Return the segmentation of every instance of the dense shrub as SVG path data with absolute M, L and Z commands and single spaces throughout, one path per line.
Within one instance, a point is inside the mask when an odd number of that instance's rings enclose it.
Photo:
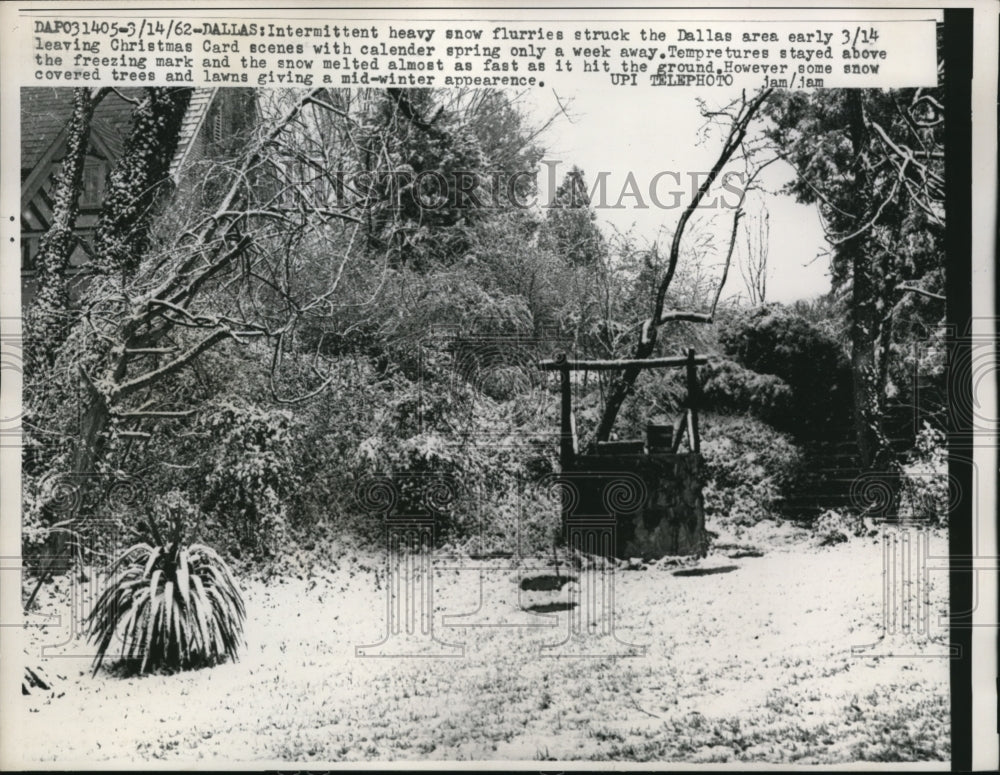
M 383 517 L 376 507 L 369 508 L 354 492 L 371 475 L 389 475 L 396 492 L 395 514 L 426 513 L 427 486 L 432 486 L 438 542 L 475 551 L 508 551 L 520 537 L 533 543 L 552 541 L 546 532 L 558 522 L 558 507 L 546 512 L 521 508 L 526 485 L 540 473 L 551 469 L 558 446 L 544 435 L 556 427 L 558 413 L 552 393 L 524 381 L 524 370 L 488 360 L 477 364 L 443 344 L 418 348 L 421 367 L 418 380 L 396 371 L 383 380 L 370 373 L 362 380 L 345 381 L 332 399 L 324 399 L 311 411 L 308 431 L 309 447 L 303 456 L 308 492 L 329 493 L 325 501 L 309 495 L 294 520 L 299 530 L 326 521 L 368 542 L 382 541 Z M 533 525 L 522 525 L 524 512 Z
M 298 425 L 289 411 L 263 408 L 241 403 L 223 403 L 201 417 L 200 428 L 217 448 L 216 456 L 205 460 L 201 474 L 202 492 L 201 506 L 207 516 L 237 539 L 242 547 L 263 555 L 272 553 L 283 534 L 287 517 L 287 504 L 299 486 L 295 456 Z
M 762 420 L 780 428 L 789 415 L 793 400 L 791 389 L 782 379 L 771 374 L 762 374 L 749 370 L 730 360 L 717 360 L 709 363 L 703 370 L 703 395 L 706 406 L 718 410 L 750 413 Z
M 720 328 L 720 342 L 726 354 L 748 369 L 761 374 L 773 375 L 784 381 L 791 390 L 790 402 L 782 424 L 802 439 L 837 438 L 851 425 L 851 379 L 850 364 L 841 344 L 818 326 L 778 305 L 767 305 L 733 317 Z
M 902 516 L 933 525 L 947 526 L 950 506 L 947 451 L 945 434 L 925 423 L 923 429 L 917 434 L 915 446 L 903 468 L 903 479 L 901 491 L 900 510 Z
M 702 438 L 701 447 L 706 466 L 706 484 L 703 491 L 707 518 L 735 524 L 750 525 L 764 519 L 780 516 L 784 499 L 795 483 L 803 463 L 801 452 L 788 436 L 751 417 L 711 414 L 702 416 Z
M 854 538 L 868 538 L 878 534 L 878 528 L 873 520 L 849 509 L 828 509 L 813 521 L 810 526 L 816 535 L 820 546 L 834 546 Z
M 288 521 L 290 537 L 303 537 L 308 542 L 327 532 L 350 533 L 365 525 L 355 520 L 352 484 L 358 446 L 364 439 L 380 434 L 387 414 L 385 404 L 394 393 L 391 380 L 378 381 L 374 365 L 365 357 L 343 357 L 332 363 L 327 370 L 333 380 L 328 389 L 314 399 L 296 407 L 296 416 L 302 419 L 302 432 L 295 442 L 296 469 L 304 485 L 294 495 L 289 505 Z M 372 530 L 369 537 L 374 538 L 377 531 Z

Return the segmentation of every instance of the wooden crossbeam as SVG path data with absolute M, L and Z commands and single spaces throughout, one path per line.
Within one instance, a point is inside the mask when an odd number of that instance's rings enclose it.
M 552 360 L 538 362 L 538 367 L 545 371 L 558 371 L 560 375 L 561 408 L 560 417 L 561 434 L 560 451 L 561 464 L 565 467 L 579 454 L 572 405 L 571 371 L 607 371 L 631 368 L 686 367 L 686 378 L 688 394 L 684 411 L 674 423 L 671 452 L 677 454 L 683 437 L 687 436 L 689 450 L 694 453 L 700 453 L 700 441 L 698 425 L 698 409 L 701 403 L 701 391 L 697 376 L 697 366 L 708 364 L 707 355 L 696 355 L 693 348 L 688 348 L 685 356 L 642 359 L 602 360 L 570 360 L 563 354 Z

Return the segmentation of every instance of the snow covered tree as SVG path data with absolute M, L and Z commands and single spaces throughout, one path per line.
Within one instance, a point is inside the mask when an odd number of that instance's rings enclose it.
M 596 224 L 596 215 L 590 203 L 583 170 L 575 166 L 566 174 L 556 191 L 551 203 L 547 206 L 544 226 L 541 235 L 542 244 L 575 266 L 592 266 L 600 260 L 607 249 L 604 238 Z

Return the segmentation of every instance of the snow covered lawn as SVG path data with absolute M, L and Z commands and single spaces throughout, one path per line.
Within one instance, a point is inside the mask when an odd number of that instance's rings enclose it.
M 615 626 L 618 639 L 647 648 L 643 656 L 543 658 L 540 647 L 566 637 L 571 584 L 547 594 L 520 589 L 522 578 L 540 573 L 501 559 L 436 564 L 434 581 L 435 633 L 442 642 L 465 645 L 459 658 L 357 658 L 355 648 L 385 638 L 387 602 L 385 562 L 376 555 L 344 557 L 297 577 L 243 582 L 248 613 L 247 644 L 240 662 L 182 674 L 121 678 L 105 671 L 90 677 L 87 644 L 68 630 L 67 580 L 43 587 L 40 613 L 62 613 L 63 626 L 24 629 L 25 663 L 42 667 L 54 687 L 24 696 L 15 737 L 25 766 L 71 766 L 89 763 L 122 764 L 330 763 L 361 760 L 573 760 L 840 763 L 859 760 L 942 761 L 949 759 L 949 675 L 939 615 L 947 609 L 947 574 L 931 572 L 932 589 L 922 593 L 932 638 L 881 633 L 883 554 L 877 537 L 819 548 L 814 537 L 790 527 L 761 525 L 738 538 L 721 536 L 709 557 L 687 568 L 663 561 L 614 571 Z M 530 622 L 542 627 L 456 627 L 448 616 L 476 611 L 482 596 L 481 620 L 491 624 Z M 931 534 L 931 556 L 946 554 L 944 534 Z M 69 643 L 49 650 L 62 656 L 41 657 L 40 648 L 70 637 Z M 552 612 L 547 618 L 524 611 L 532 603 Z M 851 647 L 877 643 L 858 657 Z

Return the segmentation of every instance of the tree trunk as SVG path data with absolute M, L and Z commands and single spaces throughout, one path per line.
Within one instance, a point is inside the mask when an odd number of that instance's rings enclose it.
M 852 319 L 851 324 L 853 396 L 855 433 L 860 464 L 863 470 L 873 470 L 884 455 L 883 451 L 886 445 L 882 425 L 882 417 L 884 409 L 883 386 L 879 384 L 881 368 L 877 356 L 877 344 L 880 338 L 877 328 L 878 323 L 874 307 L 875 292 L 870 259 L 862 251 L 858 251 L 854 259 L 852 298 Z
M 64 340 L 69 328 L 69 301 L 66 275 L 76 242 L 74 232 L 79 212 L 79 200 L 93 114 L 103 92 L 93 94 L 88 87 L 74 88 L 72 113 L 68 124 L 64 159 L 52 191 L 52 219 L 48 230 L 42 238 L 36 261 L 38 276 L 38 290 L 25 324 L 28 374 L 37 379 L 52 364 L 59 346 Z
M 899 466 L 884 430 L 891 316 L 885 310 L 890 269 L 879 259 L 884 250 L 870 237 L 855 240 L 846 248 L 851 251 L 852 305 L 850 334 L 852 349 L 851 355 L 855 436 L 860 467 L 864 474 L 878 476 L 883 486 L 876 506 L 883 517 L 896 515 L 900 488 Z M 872 201 L 867 157 L 869 140 L 861 91 L 849 90 L 848 97 L 850 124 L 849 130 L 855 153 L 854 187 L 863 221 L 871 219 L 875 205 Z M 856 504 L 870 510 L 876 504 Z
M 851 331 L 856 441 L 861 465 L 867 471 L 889 463 L 888 445 L 883 430 L 883 419 L 887 373 L 885 362 L 889 352 L 883 352 L 883 316 L 878 301 L 883 298 L 885 280 L 877 263 L 879 247 L 872 244 L 873 238 L 853 240 L 849 248 L 852 253 L 852 310 Z M 848 90 L 847 95 L 850 120 L 850 134 L 855 153 L 855 175 L 854 186 L 864 222 L 872 218 L 871 184 L 868 169 L 869 132 L 865 122 L 862 95 L 859 90 Z
M 179 141 L 181 123 L 188 107 L 193 89 L 187 88 L 175 89 L 149 86 L 142 101 L 133 112 L 130 133 L 121 156 L 108 178 L 109 186 L 95 231 L 95 269 L 107 274 L 121 274 L 126 277 L 134 273 L 148 248 L 150 230 L 155 204 L 162 196 L 164 183 L 168 178 L 171 163 Z

